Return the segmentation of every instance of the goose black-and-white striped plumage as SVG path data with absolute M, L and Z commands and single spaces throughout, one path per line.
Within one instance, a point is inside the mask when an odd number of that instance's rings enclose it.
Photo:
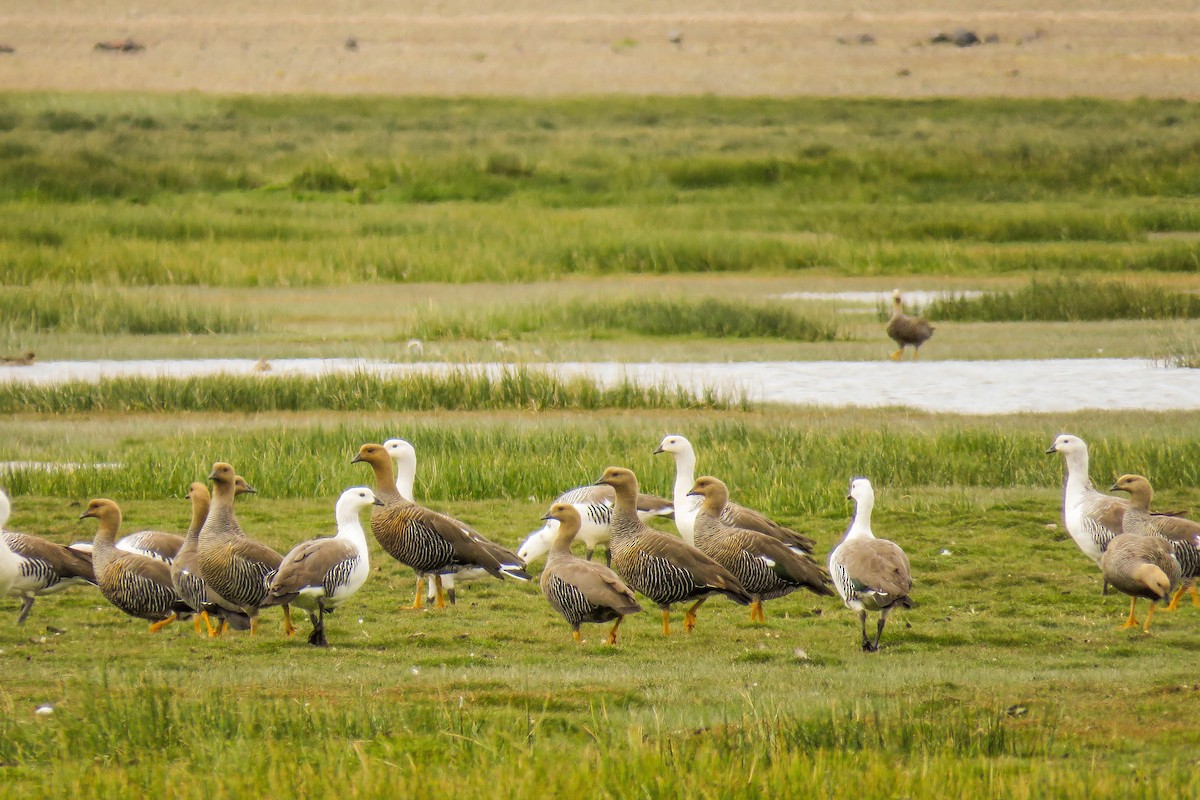
M 734 575 L 711 558 L 681 539 L 652 530 L 637 515 L 638 481 L 632 470 L 618 467 L 608 467 L 598 482 L 615 489 L 616 502 L 611 531 L 612 567 L 627 585 L 651 599 L 662 610 L 663 634 L 669 635 L 670 606 L 676 603 L 692 600 L 697 601 L 684 613 L 684 629 L 689 632 L 695 627 L 697 609 L 713 594 L 722 594 L 743 605 L 749 605 L 752 599 Z
M 695 521 L 695 546 L 734 574 L 753 599 L 751 606 L 751 621 L 766 622 L 763 601 L 778 598 L 802 588 L 819 595 L 832 596 L 834 592 L 828 574 L 808 556 L 785 546 L 782 542 L 758 532 L 727 525 L 721 521 L 721 513 L 728 497 L 728 489 L 723 482 L 713 476 L 704 476 L 696 480 L 690 494 L 701 497 L 703 502 Z
M 1145 477 L 1137 475 L 1122 475 L 1111 488 L 1115 491 L 1124 491 L 1130 493 L 1130 500 L 1123 519 L 1123 532 L 1146 536 L 1161 537 L 1169 542 L 1181 571 L 1182 583 L 1178 592 L 1172 599 L 1168 609 L 1176 609 L 1184 591 L 1190 588 L 1194 605 L 1200 605 L 1194 583 L 1200 576 L 1200 523 L 1178 517 L 1152 514 L 1150 507 L 1153 497 L 1153 488 Z
M 219 636 L 226 625 L 238 630 L 247 630 L 251 627 L 249 617 L 231 603 L 225 600 L 207 585 L 200 575 L 198 563 L 200 533 L 207 518 L 211 500 L 211 495 L 206 485 L 199 482 L 191 483 L 187 495 L 192 507 L 192 518 L 187 535 L 171 564 L 171 579 L 177 594 L 195 613 L 195 629 L 199 636 L 201 620 L 207 628 L 209 636 Z M 256 491 L 238 475 L 235 479 L 235 494 L 250 493 Z M 219 627 L 214 628 L 211 621 L 212 616 L 219 620 Z
M 702 501 L 700 497 L 688 495 L 695 482 L 696 454 L 689 440 L 679 434 L 667 434 L 653 453 L 670 453 L 677 467 L 673 490 L 674 521 L 683 539 L 694 546 L 694 525 Z M 721 521 L 727 525 L 756 531 L 777 539 L 787 546 L 801 552 L 811 554 L 816 544 L 812 538 L 783 526 L 756 510 L 728 501 L 721 514 Z
M 859 614 L 862 626 L 862 649 L 867 652 L 877 652 L 887 617 L 894 608 L 915 606 L 909 595 L 913 584 L 908 558 L 901 548 L 893 542 L 875 537 L 871 528 L 871 517 L 874 501 L 873 487 L 866 478 L 856 477 L 851 481 L 849 495 L 856 503 L 854 518 L 840 543 L 831 553 L 829 560 L 829 572 L 836 589 L 846 605 Z M 880 612 L 875 640 L 871 641 L 865 628 L 868 610 Z
M 120 538 L 115 544 L 118 549 L 139 554 L 162 561 L 169 565 L 173 563 L 183 545 L 185 537 L 162 531 L 145 530 L 129 534 Z
M 214 487 L 208 516 L 199 535 L 198 564 L 200 576 L 209 587 L 250 619 L 252 635 L 256 633 L 259 609 L 266 598 L 269 586 L 283 558 L 271 548 L 247 537 L 237 521 L 234 509 L 237 476 L 233 466 L 224 462 L 216 462 L 209 477 Z M 284 604 L 284 631 L 289 636 L 296 632 L 290 617 L 290 607 Z
M 924 317 L 913 316 L 904 314 L 900 290 L 896 288 L 893 292 L 893 308 L 891 316 L 886 327 L 887 334 L 896 344 L 898 349 L 890 356 L 891 360 L 902 360 L 904 348 L 911 346 L 913 350 L 913 360 L 918 359 L 919 349 L 932 335 L 935 329 Z
M 18 626 L 26 621 L 38 596 L 55 593 L 71 586 L 85 583 L 96 584 L 90 549 L 82 551 L 54 543 L 36 536 L 4 530 L 11 508 L 7 495 L 0 491 L 0 511 L 4 512 L 0 524 L 0 594 L 20 599 L 22 604 L 17 621 Z
M 98 586 L 107 600 L 127 615 L 151 621 L 150 631 L 155 632 L 174 621 L 179 615 L 190 613 L 190 609 L 177 595 L 172 584 L 169 567 L 161 561 L 137 554 L 118 550 L 115 545 L 121 519 L 120 509 L 114 501 L 107 499 L 93 499 L 80 518 L 95 518 L 100 523 L 93 542 L 92 558 Z
M 417 463 L 415 447 L 405 440 L 398 438 L 390 438 L 382 444 L 392 458 L 395 470 L 397 491 L 404 499 L 415 502 L 414 489 Z M 427 581 L 429 599 L 436 601 L 440 585 L 452 605 L 456 604 L 457 584 L 481 579 L 489 574 L 481 568 L 469 567 L 457 571 L 440 574 L 418 574 L 416 591 L 418 599 L 421 593 L 421 583 L 423 579 Z M 420 608 L 419 599 L 415 603 L 416 608 Z
M 1138 623 L 1135 615 L 1137 599 L 1142 598 L 1150 600 L 1151 604 L 1143 629 L 1147 633 L 1157 604 L 1168 599 L 1173 588 L 1180 583 L 1181 573 L 1180 566 L 1172 550 L 1171 542 L 1158 536 L 1126 532 L 1113 538 L 1102 556 L 1100 566 L 1107 582 L 1131 598 L 1129 615 L 1122 628 L 1136 627 Z
M 443 574 L 471 567 L 480 567 L 496 578 L 510 577 L 527 581 L 530 577 L 524 570 L 525 564 L 515 553 L 490 541 L 461 521 L 434 511 L 402 497 L 396 489 L 391 457 L 381 444 L 362 444 L 352 463 L 367 463 L 372 469 L 376 478 L 375 494 L 385 505 L 372 509 L 371 528 L 377 540 L 389 555 L 419 573 Z M 440 595 L 437 599 L 437 608 L 446 607 Z M 419 602 L 414 602 L 414 608 L 420 607 Z
M 338 531 L 334 537 L 311 540 L 296 546 L 285 557 L 270 586 L 266 604 L 293 603 L 309 612 L 314 629 L 308 640 L 313 646 L 328 646 L 323 618 L 356 593 L 367 579 L 369 572 L 369 559 L 365 533 L 359 519 L 359 511 L 372 505 L 383 506 L 371 490 L 364 487 L 354 487 L 343 492 L 334 508 Z
M 586 560 L 592 560 L 597 545 L 609 543 L 611 534 L 610 530 L 615 498 L 612 488 L 607 486 L 587 485 L 572 488 L 561 494 L 549 505 L 572 504 L 581 518 L 581 526 L 576 538 L 584 542 Z M 558 532 L 558 521 L 550 517 L 543 527 L 529 534 L 518 551 L 518 555 L 527 563 L 549 552 Z M 646 521 L 653 517 L 672 517 L 674 512 L 672 502 L 660 497 L 639 492 L 637 500 L 639 518 Z M 611 551 L 606 549 L 606 563 L 611 565 Z
M 1098 565 L 1109 542 L 1123 531 L 1123 518 L 1129 503 L 1123 499 L 1104 494 L 1095 489 L 1088 474 L 1089 456 L 1086 443 L 1078 437 L 1070 434 L 1059 434 L 1047 450 L 1047 454 L 1060 453 L 1064 458 L 1066 470 L 1064 482 L 1062 513 L 1065 527 L 1072 539 L 1083 553 Z
M 560 613 L 571 627 L 573 638 L 577 643 L 581 641 L 580 627 L 582 623 L 601 623 L 616 620 L 607 637 L 608 644 L 616 645 L 617 631 L 625 615 L 642 611 L 631 589 L 609 567 L 579 558 L 571 553 L 570 546 L 580 528 L 580 518 L 575 506 L 569 503 L 558 503 L 551 507 L 545 518 L 558 522 L 556 537 L 547 558 L 547 563 L 540 580 L 542 591 L 552 607 Z

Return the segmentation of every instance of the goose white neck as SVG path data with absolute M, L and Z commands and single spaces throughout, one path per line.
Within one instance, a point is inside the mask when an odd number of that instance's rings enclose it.
M 875 538 L 871 529 L 871 519 L 874 500 L 873 496 L 867 496 L 856 500 L 856 507 L 854 516 L 845 538 Z
M 396 470 L 396 490 L 402 497 L 411 502 L 415 500 L 413 492 L 415 480 L 416 466 L 415 458 L 411 457 L 394 459 Z
M 1087 450 L 1083 448 L 1064 453 L 1067 474 L 1064 489 L 1066 495 L 1071 496 L 1078 495 L 1093 489 L 1089 474 L 1089 458 Z
M 359 517 L 359 512 L 363 508 L 362 504 L 353 503 L 346 500 L 340 500 L 336 506 L 335 513 L 338 529 L 336 538 L 349 540 L 358 550 L 366 549 L 366 536 Z

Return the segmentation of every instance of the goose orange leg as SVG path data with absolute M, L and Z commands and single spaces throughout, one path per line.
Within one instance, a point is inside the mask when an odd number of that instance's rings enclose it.
M 662 609 L 662 628 L 664 636 L 670 636 L 670 613 L 669 609 Z
M 193 623 L 194 631 L 197 636 L 202 636 L 203 634 L 201 628 L 201 615 L 193 615 Z
M 207 629 L 208 635 L 210 638 L 219 635 L 218 631 L 212 626 L 211 618 L 207 611 L 202 611 L 199 616 L 202 620 Z M 197 625 L 197 633 L 200 633 L 199 627 Z
M 149 633 L 155 633 L 161 630 L 176 620 L 177 616 L 173 611 L 170 616 L 163 620 L 152 623 L 149 628 Z
M 292 621 L 290 605 L 286 604 L 283 604 L 284 622 L 284 631 L 287 636 L 293 636 L 297 630 Z
M 250 633 L 251 637 L 257 635 L 258 623 L 257 613 L 255 616 L 251 617 Z
M 1135 616 L 1135 610 L 1137 599 L 1136 597 L 1131 597 L 1131 602 L 1129 615 L 1126 621 L 1120 628 L 1121 629 L 1135 628 L 1139 624 Z
M 696 624 L 696 615 L 699 608 L 707 599 L 707 597 L 702 597 L 685 612 L 684 621 L 685 632 L 690 633 L 694 628 Z
M 572 630 L 572 638 L 577 645 L 582 643 L 581 631 L 577 628 Z
M 440 574 L 435 574 L 434 581 L 436 592 L 436 600 L 435 607 L 438 609 L 445 609 L 447 606 L 445 599 L 445 595 Z
M 610 645 L 616 645 L 617 641 L 617 632 L 623 620 L 623 616 L 619 616 L 611 630 L 609 631 L 606 642 Z
M 1200 606 L 1200 592 L 1199 594 L 1193 581 L 1180 586 L 1180 587 L 1172 598 L 1166 610 L 1176 611 L 1183 596 L 1186 591 L 1191 594 L 1193 602 L 1193 606 Z
M 1143 628 L 1143 632 L 1148 633 L 1153 615 L 1157 606 L 1157 601 L 1152 601 Z
M 890 355 L 890 360 L 894 361 L 898 361 L 902 360 L 903 349 L 901 348 Z
M 423 607 L 422 576 L 418 573 L 416 580 L 416 591 L 413 604 L 409 609 L 416 610 L 421 610 Z
M 216 629 L 215 633 L 210 633 L 210 637 L 211 636 L 218 638 L 229 628 L 229 624 L 227 619 L 222 619 Z

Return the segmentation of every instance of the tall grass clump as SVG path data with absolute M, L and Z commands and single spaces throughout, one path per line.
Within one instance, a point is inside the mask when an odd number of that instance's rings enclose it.
M 64 287 L 42 284 L 29 287 L 7 287 L 0 295 L 0 323 L 8 333 L 51 331 L 102 334 L 193 334 L 254 332 L 258 325 L 253 315 L 245 311 L 234 313 L 216 306 L 199 304 L 183 295 L 164 296 L 160 294 L 151 297 L 142 292 L 114 287 Z
M 927 315 L 936 320 L 1001 322 L 1018 321 L 1080 321 L 1126 319 L 1191 319 L 1200 317 L 1200 295 L 1180 292 L 1149 284 L 1124 281 L 1087 281 L 1063 276 L 1051 281 L 1033 279 L 1028 286 L 1010 291 L 987 293 L 979 297 L 950 296 L 933 300 L 925 310 Z

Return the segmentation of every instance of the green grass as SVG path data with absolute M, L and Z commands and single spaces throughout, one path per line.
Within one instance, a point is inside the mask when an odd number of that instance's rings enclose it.
M 0 294 L 0 318 L 8 336 L 47 331 L 71 333 L 152 335 L 166 334 L 254 333 L 257 329 L 257 323 L 252 313 L 244 311 L 234 313 L 222 308 L 195 304 L 195 300 L 179 292 L 164 294 L 106 286 L 62 286 L 42 284 L 32 287 L 10 287 Z
M 979 297 L 950 296 L 933 300 L 925 310 L 930 317 L 942 321 L 1020 322 L 1025 321 L 1086 321 L 1120 319 L 1192 319 L 1200 317 L 1200 295 L 1175 291 L 1149 284 L 1124 281 L 1086 281 L 1070 278 L 1039 280 L 1035 278 L 1028 286 L 1012 291 L 989 292 Z M 881 309 L 881 318 L 887 317 Z

